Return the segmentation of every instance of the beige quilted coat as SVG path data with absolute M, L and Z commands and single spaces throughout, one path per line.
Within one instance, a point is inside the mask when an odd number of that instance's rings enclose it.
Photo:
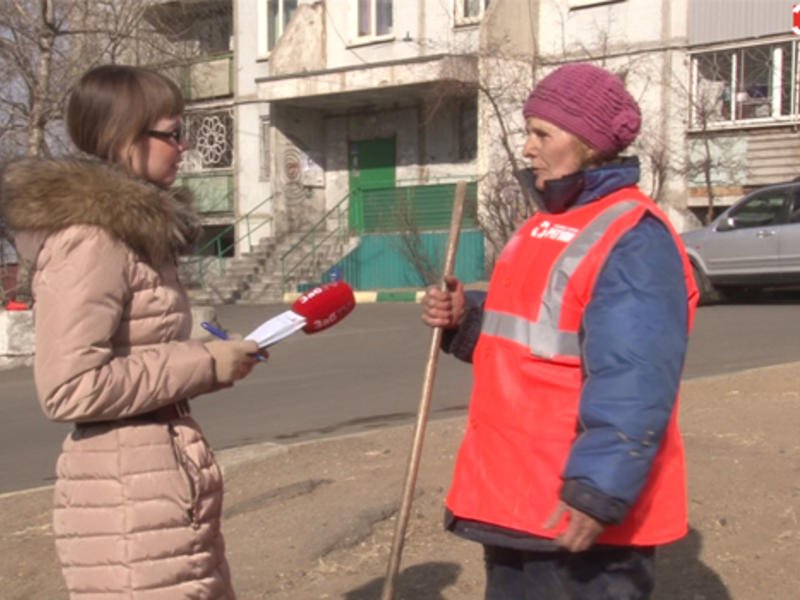
M 50 420 L 83 423 L 66 437 L 57 465 L 54 523 L 57 550 L 71 599 L 234 599 L 220 526 L 222 502 L 222 475 L 197 423 L 188 415 L 163 422 L 136 421 L 132 417 L 215 389 L 212 360 L 202 343 L 189 340 L 191 316 L 186 295 L 178 280 L 174 257 L 196 235 L 196 220 L 187 204 L 174 194 L 130 178 L 113 167 L 91 161 L 22 160 L 9 166 L 3 179 L 2 212 L 14 232 L 21 257 L 32 265 L 36 350 L 34 374 L 41 407 Z

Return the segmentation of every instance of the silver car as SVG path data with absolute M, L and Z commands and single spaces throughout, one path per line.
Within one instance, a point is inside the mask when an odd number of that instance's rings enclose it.
M 768 186 L 751 192 L 721 214 L 707 227 L 681 234 L 692 263 L 702 302 L 714 301 L 722 297 L 733 298 L 751 296 L 765 288 L 800 284 L 800 180 Z

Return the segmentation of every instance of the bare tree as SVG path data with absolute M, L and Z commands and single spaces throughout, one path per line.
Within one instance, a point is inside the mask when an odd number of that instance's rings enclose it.
M 4 151 L 8 155 L 26 154 L 30 156 L 47 155 L 52 153 L 51 145 L 59 143 L 59 137 L 53 126 L 60 119 L 65 96 L 80 71 L 90 66 L 103 55 L 86 43 L 87 32 L 73 28 L 74 24 L 86 21 L 89 2 L 57 2 L 53 0 L 11 0 L 0 9 L 0 68 L 6 84 L 0 92 L 0 113 L 4 127 L 1 131 Z
M 227 49 L 231 16 L 219 15 L 217 8 L 194 7 L 191 16 L 182 13 L 186 8 L 162 9 L 161 3 L 138 0 L 7 0 L 0 4 L 0 74 L 5 84 L 0 91 L 0 145 L 3 159 L 19 155 L 42 156 L 62 153 L 66 147 L 61 121 L 66 98 L 83 72 L 96 65 L 120 63 L 153 65 L 180 76 L 178 68 L 209 49 L 208 39 L 220 39 L 210 47 Z
M 68 149 L 63 122 L 63 112 L 67 97 L 84 71 L 100 64 L 142 64 L 157 68 L 176 79 L 185 89 L 189 89 L 188 80 L 198 86 L 198 70 L 190 71 L 191 59 L 204 54 L 227 51 L 232 23 L 230 8 L 222 3 L 193 4 L 189 9 L 183 4 L 133 0 L 4 0 L 0 5 L 0 78 L 3 82 L 0 92 L 0 164 L 19 156 L 48 156 L 64 154 Z M 17 278 L 19 283 L 14 292 L 17 298 L 28 298 L 27 277 L 23 264 Z M 0 239 L 13 240 L 13 233 L 0 224 Z
M 648 177 L 647 181 L 641 181 L 640 185 L 649 196 L 658 202 L 662 199 L 663 186 L 669 177 L 676 172 L 674 165 L 674 157 L 667 141 L 661 135 L 651 135 L 637 143 L 637 153 L 644 167 Z
M 432 255 L 424 250 L 421 232 L 418 224 L 418 220 L 414 214 L 412 205 L 403 194 L 397 194 L 397 202 L 394 207 L 394 216 L 400 229 L 399 248 L 401 254 L 408 262 L 420 278 L 425 286 L 432 285 L 441 278 L 441 269 L 438 265 L 443 262 L 438 254 Z
M 491 248 L 487 257 L 490 266 L 518 226 L 538 209 L 528 186 L 520 185 L 519 175 L 527 168 L 520 152 L 524 138 L 524 124 L 520 109 L 531 89 L 533 74 L 533 62 L 530 56 L 514 53 L 504 44 L 488 46 L 480 51 L 471 53 L 478 65 L 476 78 L 469 77 L 467 73 L 461 73 L 449 80 L 440 82 L 431 96 L 432 100 L 427 110 L 428 120 L 432 120 L 437 111 L 448 108 L 448 99 L 473 97 L 478 105 L 477 126 L 484 140 L 491 139 L 493 143 L 478 150 L 486 154 L 479 158 L 477 222 Z
M 707 207 L 704 221 L 707 225 L 714 218 L 719 180 L 736 181 L 746 169 L 746 164 L 742 156 L 735 152 L 729 137 L 720 134 L 713 125 L 731 118 L 731 111 L 736 110 L 735 97 L 728 84 L 730 75 L 730 63 L 722 56 L 712 54 L 700 58 L 697 64 L 696 86 L 690 87 L 683 81 L 673 81 L 673 91 L 687 104 L 690 121 L 688 125 L 690 130 L 689 146 L 682 172 L 689 181 L 701 179 L 707 198 Z

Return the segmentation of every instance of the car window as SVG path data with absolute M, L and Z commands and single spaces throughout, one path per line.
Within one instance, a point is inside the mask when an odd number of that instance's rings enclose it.
M 790 210 L 789 217 L 789 222 L 794 223 L 800 223 L 800 187 L 791 193 L 793 200 L 792 206 Z
M 732 223 L 735 229 L 767 226 L 786 222 L 790 199 L 788 190 L 767 190 L 754 194 L 750 199 L 731 211 Z

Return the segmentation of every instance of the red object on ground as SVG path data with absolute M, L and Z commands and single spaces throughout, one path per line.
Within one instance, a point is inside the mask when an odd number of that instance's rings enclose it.
M 5 309 L 11 311 L 17 311 L 28 310 L 29 306 L 26 303 L 13 300 L 9 300 L 6 304 Z

